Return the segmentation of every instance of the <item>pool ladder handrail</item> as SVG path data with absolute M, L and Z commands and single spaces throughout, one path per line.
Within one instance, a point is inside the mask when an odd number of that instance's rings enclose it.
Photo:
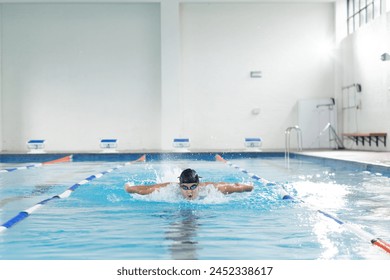
M 298 145 L 297 150 L 298 152 L 302 151 L 302 132 L 298 125 L 292 127 L 288 127 L 285 131 L 285 160 L 289 161 L 290 153 L 290 136 L 292 130 L 296 131 L 297 137 L 297 143 Z

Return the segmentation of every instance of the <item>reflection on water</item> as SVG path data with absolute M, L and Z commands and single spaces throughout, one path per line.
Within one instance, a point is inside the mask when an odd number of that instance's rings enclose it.
M 2 199 L 0 199 L 0 208 L 4 207 L 7 204 L 11 202 L 13 202 L 26 198 L 28 198 L 36 196 L 44 195 L 48 192 L 53 188 L 56 186 L 52 185 L 46 185 L 43 184 L 39 185 L 35 185 L 33 189 L 27 193 L 23 195 L 15 195 L 11 197 L 7 197 Z
M 198 226 L 199 228 L 198 217 L 194 214 L 194 210 L 190 209 L 180 209 L 173 217 L 174 222 L 171 223 L 169 228 L 166 232 L 166 240 L 170 240 L 171 244 L 169 245 L 169 249 L 171 253 L 171 258 L 177 260 L 183 260 L 198 259 L 198 255 L 199 245 L 196 239 Z

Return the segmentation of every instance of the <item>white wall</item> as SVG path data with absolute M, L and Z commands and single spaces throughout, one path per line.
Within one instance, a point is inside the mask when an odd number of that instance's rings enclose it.
M 99 138 L 118 138 L 120 150 L 170 149 L 169 140 L 175 137 L 190 137 L 192 149 L 242 149 L 244 137 L 263 137 L 263 149 L 284 148 L 284 132 L 287 127 L 297 124 L 297 100 L 305 98 L 324 98 L 334 96 L 334 61 L 328 50 L 334 40 L 334 3 L 209 3 L 197 4 L 165 1 L 162 10 L 159 4 L 2 4 L 2 147 L 4 151 L 24 151 L 27 139 L 46 138 L 48 151 L 98 150 Z M 250 79 L 250 71 L 262 71 L 262 78 Z M 251 110 L 258 107 L 261 111 L 259 115 L 252 115 Z M 168 65 L 169 57 L 174 59 L 171 70 Z M 177 15 L 180 20 L 172 19 L 168 15 Z M 169 29 L 180 34 L 169 34 Z M 180 7 L 179 15 L 173 10 Z
M 178 0 L 162 1 L 161 4 L 161 117 L 161 148 L 165 150 L 172 149 L 172 139 L 179 137 L 178 128 L 177 112 L 180 108 L 179 99 L 180 101 L 180 59 L 181 55 L 180 32 L 180 8 Z
M 244 137 L 263 137 L 263 149 L 284 149 L 284 129 L 297 123 L 297 101 L 301 99 L 335 97 L 338 105 L 339 132 L 390 132 L 390 61 L 382 62 L 379 58 L 383 52 L 390 53 L 390 16 L 389 12 L 345 38 L 345 1 L 339 0 L 335 3 L 327 2 L 278 3 L 259 0 L 233 1 L 211 0 L 196 4 L 186 0 L 125 0 L 120 2 L 105 0 L 106 4 L 93 4 L 94 0 L 88 0 L 89 4 L 54 4 L 24 3 L 41 1 L 29 0 L 14 4 L 1 4 L 0 66 L 1 70 L 0 91 L 0 151 L 26 151 L 26 141 L 35 138 L 46 138 L 48 151 L 98 150 L 100 138 L 119 138 L 119 150 L 170 149 L 170 139 L 177 137 L 191 137 L 192 149 L 242 149 Z M 362 85 L 361 108 L 343 121 L 341 87 L 357 82 Z M 250 71 L 262 71 L 262 78 L 250 79 Z M 364 149 L 390 150 L 390 142 L 386 148 L 365 145 Z M 390 1 L 386 0 L 382 11 L 390 11 Z M 260 115 L 250 114 L 253 108 L 260 108 Z M 339 48 L 332 54 L 333 42 Z M 361 149 L 351 142 L 348 147 Z M 78 2 L 64 0 L 56 2 Z
M 100 138 L 119 138 L 119 148 L 132 149 L 149 149 L 158 148 L 160 144 L 160 4 L 3 4 L 2 10 L 2 111 L 3 151 L 26 151 L 26 140 L 31 139 L 47 139 L 46 150 L 98 150 Z
M 334 96 L 334 61 L 329 51 L 334 41 L 334 11 L 332 3 L 309 4 L 284 3 L 278 4 L 253 3 L 249 4 L 236 4 L 182 4 L 182 94 L 180 120 L 182 134 L 191 138 L 193 147 L 230 149 L 243 147 L 244 138 L 258 136 L 263 138 L 263 148 L 284 148 L 284 132 L 286 128 L 297 124 L 297 100 L 307 98 L 321 98 Z M 250 78 L 250 71 L 262 71 L 262 78 Z M 261 111 L 259 115 L 252 115 L 251 110 L 258 107 Z
M 361 99 L 361 107 L 356 110 L 339 111 L 339 114 L 345 115 L 341 124 L 344 132 L 358 132 L 362 133 L 373 132 L 385 132 L 390 134 L 390 61 L 380 61 L 380 55 L 386 52 L 390 54 L 390 13 L 387 13 L 357 30 L 357 31 L 343 40 L 340 46 L 340 62 L 338 71 L 341 76 L 337 92 L 337 99 L 342 101 L 342 87 L 356 83 L 362 84 L 362 91 L 359 95 Z M 381 143 L 377 148 L 375 144 L 370 147 L 366 144 L 363 148 L 360 143 L 357 147 L 352 140 L 347 143 L 347 148 L 370 150 L 385 150 L 389 151 L 389 140 L 386 147 Z

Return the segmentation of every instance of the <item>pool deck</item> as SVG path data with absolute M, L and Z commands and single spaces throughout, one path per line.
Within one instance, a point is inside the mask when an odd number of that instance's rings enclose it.
M 358 162 L 384 166 L 386 167 L 390 167 L 390 152 L 372 152 L 368 151 L 346 150 L 322 150 L 320 151 L 305 151 L 297 153 L 298 154 L 327 158 Z
M 32 157 L 36 156 L 37 157 L 41 156 L 46 157 L 57 157 L 60 155 L 76 154 L 102 156 L 108 157 L 123 154 L 141 154 L 156 153 L 154 154 L 163 153 L 185 153 L 183 154 L 190 153 L 245 153 L 249 152 L 262 153 L 284 153 L 284 150 L 261 150 L 257 149 L 253 150 L 249 149 L 242 150 L 197 150 L 191 149 L 189 150 L 175 150 L 165 151 L 153 150 L 131 151 L 120 151 L 113 153 L 103 153 L 100 151 L 95 151 L 85 152 L 87 151 L 50 152 L 38 154 L 21 152 L 0 152 L 0 158 L 3 156 L 12 155 L 17 157 L 26 158 L 26 161 Z M 291 152 L 291 154 L 298 154 L 323 158 L 334 159 L 357 162 L 382 166 L 386 167 L 390 167 L 390 152 L 384 151 L 373 151 L 351 150 L 305 150 L 301 152 Z

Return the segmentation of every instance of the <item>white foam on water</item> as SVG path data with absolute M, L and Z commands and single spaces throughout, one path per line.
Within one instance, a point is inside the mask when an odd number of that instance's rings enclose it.
M 346 197 L 350 192 L 349 190 L 350 186 L 328 182 L 330 183 L 322 182 L 299 181 L 292 183 L 293 188 L 297 191 L 297 196 L 309 204 L 314 205 L 321 209 L 336 209 L 345 208 L 347 201 Z

